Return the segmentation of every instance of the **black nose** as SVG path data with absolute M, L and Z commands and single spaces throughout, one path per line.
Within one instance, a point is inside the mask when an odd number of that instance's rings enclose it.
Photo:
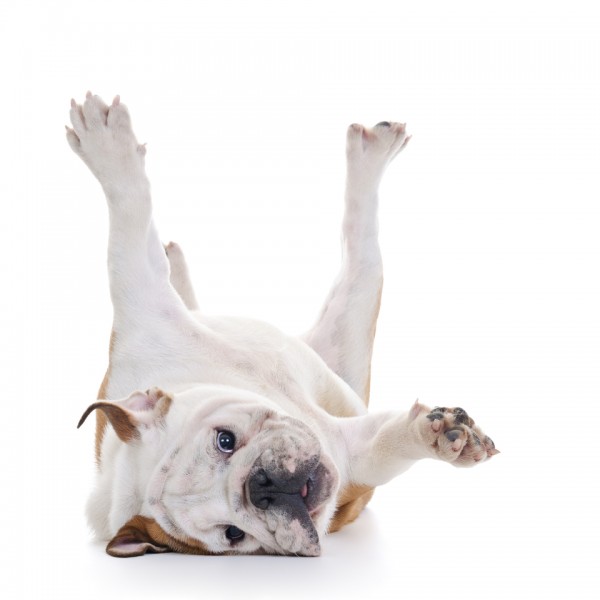
M 288 472 L 268 472 L 264 469 L 259 469 L 250 476 L 248 483 L 248 490 L 251 503 L 256 507 L 262 510 L 277 508 L 290 509 L 294 507 L 304 507 L 303 491 L 307 483 L 307 474 L 302 472 L 292 475 Z

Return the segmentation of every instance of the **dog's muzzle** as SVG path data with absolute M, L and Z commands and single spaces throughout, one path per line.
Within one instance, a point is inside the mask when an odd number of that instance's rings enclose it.
M 259 458 L 254 465 L 246 483 L 246 493 L 251 504 L 262 514 L 275 516 L 276 528 L 273 532 L 277 536 L 276 531 L 280 528 L 285 531 L 295 521 L 303 532 L 304 541 L 302 554 L 315 555 L 319 553 L 319 535 L 313 521 L 322 505 L 330 498 L 332 490 L 332 474 L 320 461 L 320 457 L 316 456 L 296 464 L 291 468 L 287 465 L 269 463 Z
M 317 468 L 313 463 L 296 469 L 293 473 L 282 471 L 268 471 L 263 468 L 257 468 L 250 477 L 248 483 L 249 499 L 254 506 L 261 510 L 280 510 L 287 513 L 297 513 L 310 512 L 313 508 L 310 502 L 315 495 L 315 488 L 318 484 Z

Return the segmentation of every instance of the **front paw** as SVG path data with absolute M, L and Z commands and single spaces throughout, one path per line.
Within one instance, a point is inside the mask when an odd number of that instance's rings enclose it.
M 117 96 L 109 107 L 101 98 L 88 92 L 84 104 L 79 106 L 73 99 L 71 103 L 70 117 L 73 128 L 67 127 L 67 139 L 72 149 L 82 159 L 105 188 L 116 187 L 126 187 L 133 183 L 138 185 L 141 180 L 145 180 L 144 165 L 145 146 L 138 144 L 131 126 L 131 120 L 127 109 Z
M 356 124 L 349 125 L 347 136 L 347 158 L 350 178 L 359 176 L 377 180 L 381 175 L 391 160 L 405 148 L 410 139 L 406 132 L 406 124 L 383 121 L 371 128 Z
M 430 411 L 422 410 L 418 418 L 419 433 L 423 443 L 428 445 L 430 453 L 434 454 L 439 459 L 450 462 L 456 466 L 473 466 L 499 453 L 490 437 L 485 434 L 474 422 L 464 409 L 458 407 L 454 408 L 436 407 Z

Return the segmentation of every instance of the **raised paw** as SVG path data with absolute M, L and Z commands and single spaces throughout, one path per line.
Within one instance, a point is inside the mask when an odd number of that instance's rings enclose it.
M 67 127 L 67 139 L 74 152 L 82 159 L 105 188 L 129 186 L 134 183 L 139 185 L 140 180 L 145 180 L 144 165 L 145 146 L 138 144 L 132 129 L 128 110 L 120 101 L 117 95 L 109 107 L 99 96 L 88 93 L 82 105 L 76 104 L 75 99 L 71 101 L 70 117 L 72 128 Z
M 419 428 L 423 443 L 428 444 L 431 451 L 440 459 L 451 463 L 457 466 L 472 466 L 489 458 L 499 453 L 493 442 L 474 422 L 464 409 L 458 408 L 435 407 L 431 412 L 423 411 L 419 417 Z
M 406 133 L 406 124 L 383 121 L 371 128 L 356 124 L 349 125 L 347 139 L 347 150 L 348 160 L 366 163 L 373 168 L 379 167 L 383 168 L 400 152 L 405 148 L 411 138 Z

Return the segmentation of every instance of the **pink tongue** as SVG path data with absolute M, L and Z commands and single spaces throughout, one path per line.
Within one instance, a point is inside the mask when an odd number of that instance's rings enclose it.
M 304 498 L 308 495 L 308 486 L 309 485 L 305 484 L 301 491 L 301 495 L 303 499 Z

